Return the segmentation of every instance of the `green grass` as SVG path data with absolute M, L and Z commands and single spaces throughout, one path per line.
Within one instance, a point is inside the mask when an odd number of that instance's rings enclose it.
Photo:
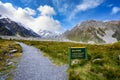
M 83 47 L 83 46 L 87 48 L 88 55 L 88 59 L 86 60 L 80 60 L 80 66 L 79 64 L 71 66 L 67 71 L 69 75 L 69 80 L 120 80 L 120 59 L 119 61 L 118 57 L 120 54 L 120 42 L 118 42 L 114 44 L 98 45 L 81 44 L 77 43 L 64 42 L 60 42 L 44 41 L 22 41 L 25 43 L 29 45 L 30 45 L 34 46 L 38 48 L 45 53 L 42 55 L 48 56 L 55 64 L 59 65 L 64 64 L 68 64 L 68 48 L 71 47 Z
M 62 42 L 54 42 L 40 41 L 22 41 L 25 43 L 29 45 L 34 46 L 38 48 L 45 53 L 42 55 L 47 56 L 56 64 L 61 64 L 59 65 L 63 64 L 66 64 L 68 61 L 68 46 L 71 47 L 76 45 L 74 44 Z
M 16 61 L 14 61 L 14 59 L 19 58 L 20 58 L 22 50 L 21 49 L 20 45 L 16 44 L 15 41 L 6 40 L 0 39 L 0 76 L 4 75 L 8 73 L 9 73 L 16 68 L 15 64 L 16 65 Z M 17 49 L 18 51 L 13 54 L 12 55 L 11 57 L 8 53 L 10 50 L 14 50 L 12 49 Z M 9 60 L 13 62 L 14 64 L 15 65 L 7 65 L 6 61 Z M 7 80 L 12 80 L 11 77 L 12 79 L 12 74 L 9 74 Z

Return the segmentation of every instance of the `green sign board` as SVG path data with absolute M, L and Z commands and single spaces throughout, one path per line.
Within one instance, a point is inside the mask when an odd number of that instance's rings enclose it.
M 74 59 L 87 59 L 87 57 L 86 48 L 84 47 L 73 47 L 69 48 L 69 65 L 71 65 L 71 60 Z

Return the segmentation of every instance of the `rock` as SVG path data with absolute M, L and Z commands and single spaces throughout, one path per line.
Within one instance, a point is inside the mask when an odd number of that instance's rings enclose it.
M 11 50 L 7 53 L 5 54 L 8 56 L 13 56 L 11 55 L 19 50 L 15 49 L 12 49 L 14 50 Z
M 13 62 L 10 62 L 6 64 L 8 65 L 8 66 L 13 64 Z
M 118 57 L 120 61 L 120 54 Z
M 14 53 L 18 51 L 17 49 L 13 49 L 15 50 L 10 50 L 9 52 L 10 54 Z
M 93 62 L 95 62 L 101 60 L 100 58 L 96 58 L 98 59 L 94 59 Z
M 9 63 L 11 61 L 8 59 L 7 58 L 6 63 Z
M 1 60 L 4 58 L 0 57 L 0 61 Z
M 80 61 L 78 60 L 73 60 L 71 64 L 71 65 L 75 65 L 80 63 Z
M 6 65 L 8 66 L 13 64 L 13 62 L 8 59 L 6 61 Z

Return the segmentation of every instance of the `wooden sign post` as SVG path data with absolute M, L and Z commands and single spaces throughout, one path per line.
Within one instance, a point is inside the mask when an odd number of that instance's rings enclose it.
M 71 66 L 71 60 L 74 59 L 87 59 L 87 55 L 86 48 L 84 47 L 70 47 L 69 50 L 69 66 Z

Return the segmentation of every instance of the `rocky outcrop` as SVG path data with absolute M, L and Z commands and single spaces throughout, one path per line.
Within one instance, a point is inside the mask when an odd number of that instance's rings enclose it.
M 65 32 L 63 35 L 70 40 L 81 42 L 85 42 L 87 43 L 91 41 L 97 43 L 112 43 L 117 41 L 120 40 L 120 21 L 111 21 L 105 22 L 93 20 L 87 20 L 89 21 L 85 21 L 80 24 L 76 25 L 74 28 L 69 31 Z

